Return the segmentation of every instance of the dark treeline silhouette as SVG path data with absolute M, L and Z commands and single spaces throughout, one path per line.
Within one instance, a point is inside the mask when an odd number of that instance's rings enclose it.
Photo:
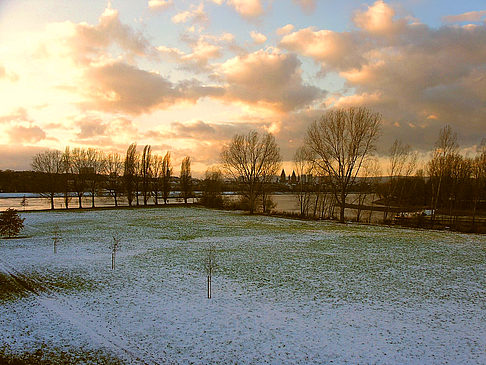
M 95 208 L 95 196 L 113 197 L 114 206 L 118 206 L 121 197 L 125 197 L 129 206 L 136 205 L 149 205 L 149 199 L 153 198 L 154 204 L 158 205 L 162 199 L 166 205 L 172 191 L 178 191 L 181 198 L 187 203 L 189 198 L 193 197 L 193 180 L 191 174 L 189 157 L 184 158 L 181 170 L 181 179 L 172 175 L 171 158 L 169 151 L 163 157 L 152 153 L 151 146 L 147 145 L 139 152 L 136 144 L 131 144 L 124 156 L 117 153 L 106 153 L 100 150 L 92 148 L 66 148 L 64 152 L 50 150 L 39 153 L 34 156 L 32 162 L 32 171 L 19 172 L 9 171 L 0 171 L 0 190 L 4 192 L 28 192 L 37 193 L 49 199 L 51 209 L 54 209 L 54 198 L 62 194 L 64 198 L 64 208 L 74 207 L 83 208 L 83 198 L 89 197 L 91 202 L 90 207 Z M 73 198 L 77 199 L 75 203 L 70 202 Z

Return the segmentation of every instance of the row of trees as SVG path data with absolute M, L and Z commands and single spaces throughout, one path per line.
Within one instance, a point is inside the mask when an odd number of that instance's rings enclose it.
M 381 116 L 365 108 L 333 109 L 318 121 L 314 122 L 308 129 L 303 147 L 299 148 L 296 155 L 296 168 L 301 175 L 314 173 L 320 176 L 326 176 L 334 195 L 335 201 L 340 208 L 340 221 L 344 222 L 344 217 L 346 198 L 361 168 L 367 159 L 375 150 L 381 124 Z M 250 215 L 254 212 L 256 199 L 260 195 L 262 199 L 264 213 L 268 205 L 267 188 L 271 178 L 277 175 L 281 165 L 281 156 L 277 145 L 273 136 L 269 134 L 259 136 L 257 132 L 253 131 L 246 136 L 236 135 L 230 143 L 222 151 L 221 158 L 224 169 L 235 178 L 241 179 L 246 188 L 243 193 L 248 199 Z
M 372 195 L 372 200 L 379 199 L 384 220 L 389 219 L 390 212 L 415 208 L 429 208 L 435 216 L 437 211 L 451 215 L 459 209 L 469 209 L 474 220 L 481 201 L 486 198 L 486 143 L 482 143 L 476 157 L 464 157 L 459 152 L 456 133 L 447 125 L 441 130 L 430 160 L 419 170 L 417 153 L 399 140 L 395 140 L 389 151 L 387 166 L 382 171 L 374 155 L 381 129 L 382 119 L 381 115 L 363 107 L 331 110 L 308 128 L 303 146 L 297 150 L 294 158 L 295 170 L 300 178 L 296 182 L 302 216 L 312 212 L 313 216 L 334 216 L 334 207 L 339 207 L 339 221 L 345 222 L 345 208 L 350 205 L 347 199 L 350 192 L 355 192 L 357 197 L 353 204 L 357 209 L 358 220 L 367 196 Z M 281 166 L 279 149 L 272 135 L 265 133 L 261 135 L 254 131 L 244 135 L 236 135 L 229 144 L 224 147 L 221 156 L 222 165 L 225 172 L 241 183 L 242 194 L 246 199 L 250 213 L 254 212 L 257 201 L 261 201 L 263 213 L 269 208 L 268 192 Z M 313 179 L 302 178 L 309 176 L 318 176 Z
M 106 153 L 100 150 L 92 148 L 66 148 L 64 152 L 51 150 L 39 153 L 33 157 L 32 166 L 33 170 L 44 175 L 40 193 L 50 199 L 51 209 L 54 209 L 54 198 L 58 192 L 63 192 L 66 210 L 74 192 L 78 201 L 78 207 L 82 209 L 82 198 L 88 194 L 91 198 L 91 207 L 95 207 L 95 196 L 104 191 L 113 197 L 115 206 L 119 204 L 120 196 L 125 196 L 130 207 L 134 204 L 139 205 L 141 199 L 146 206 L 151 197 L 158 206 L 160 197 L 166 205 L 172 188 L 172 172 L 171 155 L 168 151 L 164 156 L 153 154 L 150 145 L 146 145 L 140 153 L 137 149 L 137 145 L 133 143 L 128 147 L 125 156 L 118 153 Z M 190 157 L 185 157 L 182 162 L 179 187 L 181 195 L 185 202 L 193 195 Z
M 309 179 L 299 178 L 297 185 L 302 216 L 311 211 L 314 216 L 334 216 L 334 208 L 339 207 L 339 221 L 344 222 L 349 192 L 356 192 L 358 219 L 367 197 L 371 194 L 381 202 L 384 220 L 399 207 L 428 207 L 434 212 L 448 208 L 450 214 L 458 208 L 471 208 L 474 216 L 486 192 L 486 147 L 484 143 L 476 158 L 463 157 L 458 151 L 457 136 L 448 125 L 443 128 L 436 143 L 431 160 L 418 170 L 418 157 L 411 147 L 397 139 L 390 148 L 388 166 L 382 171 L 374 155 L 381 130 L 382 116 L 363 106 L 331 110 L 308 127 L 303 146 L 297 150 L 294 160 L 297 176 L 313 176 L 318 178 Z M 162 156 L 153 154 L 148 144 L 140 153 L 135 143 L 128 147 L 125 157 L 116 153 L 107 154 L 95 149 L 67 149 L 62 153 L 58 151 L 48 151 L 35 156 L 32 165 L 34 170 L 45 174 L 52 209 L 55 192 L 64 191 L 65 207 L 69 206 L 70 192 L 75 192 L 81 208 L 83 195 L 89 193 L 94 208 L 94 197 L 100 189 L 108 191 L 117 205 L 120 194 L 125 196 L 130 206 L 135 203 L 147 205 L 152 197 L 157 205 L 160 197 L 166 204 L 170 193 L 172 170 L 170 152 Z M 257 208 L 267 213 L 272 204 L 269 197 L 281 167 L 282 161 L 278 145 L 271 134 L 252 131 L 244 135 L 237 134 L 221 151 L 221 165 L 225 174 L 232 177 L 245 201 L 245 206 L 252 215 Z M 209 206 L 221 206 L 222 174 L 218 169 L 207 170 L 201 190 L 203 190 L 202 202 Z M 185 201 L 193 194 L 190 160 L 187 156 L 182 162 L 179 189 Z M 386 177 L 378 181 L 380 175 Z

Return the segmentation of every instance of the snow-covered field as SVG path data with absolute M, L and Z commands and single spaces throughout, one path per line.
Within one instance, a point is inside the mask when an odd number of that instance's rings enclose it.
M 246 216 L 238 213 L 192 208 L 172 207 L 78 212 L 44 212 L 24 214 L 27 238 L 0 241 L 0 347 L 4 353 L 70 354 L 70 361 L 93 362 L 119 359 L 127 363 L 265 364 L 382 363 L 486 363 L 486 238 L 478 235 L 400 229 Z M 207 300 L 204 260 L 209 245 L 215 245 L 218 268 L 213 278 L 213 299 Z M 116 269 L 111 271 L 111 249 L 114 235 L 120 242 Z M 57 254 L 53 253 L 53 233 L 57 226 L 62 238 Z

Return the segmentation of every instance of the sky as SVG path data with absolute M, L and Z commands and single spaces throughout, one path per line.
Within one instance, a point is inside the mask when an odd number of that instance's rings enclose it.
M 33 154 L 48 149 L 64 150 L 65 146 L 100 148 L 108 152 L 124 153 L 129 143 L 150 144 L 155 154 L 171 151 L 175 172 L 184 156 L 191 156 L 194 174 L 201 174 L 207 167 L 218 163 L 221 148 L 236 133 L 245 133 L 252 129 L 273 133 L 288 167 L 302 141 L 308 126 L 332 107 L 365 106 L 383 115 L 383 127 L 377 153 L 384 156 L 396 138 L 423 154 L 431 150 L 442 127 L 449 124 L 457 133 L 464 154 L 474 154 L 476 147 L 486 135 L 486 5 L 484 1 L 414 0 L 397 1 L 263 0 L 140 0 L 136 1 L 0 0 L 0 169 L 29 170 Z

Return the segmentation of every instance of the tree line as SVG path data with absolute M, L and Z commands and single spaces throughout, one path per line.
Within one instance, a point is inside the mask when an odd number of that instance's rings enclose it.
M 448 125 L 441 129 L 430 159 L 419 168 L 417 152 L 397 139 L 389 149 L 386 166 L 377 162 L 376 151 L 382 125 L 382 116 L 365 107 L 333 108 L 308 127 L 302 146 L 297 149 L 294 158 L 294 171 L 290 184 L 279 183 L 279 172 L 282 166 L 280 150 L 273 135 L 254 131 L 244 134 L 237 134 L 222 148 L 220 168 L 209 168 L 198 187 L 202 192 L 201 203 L 211 207 L 222 207 L 224 203 L 221 192 L 225 190 L 236 192 L 243 198 L 236 205 L 252 214 L 256 211 L 268 212 L 275 206 L 270 198 L 271 192 L 293 190 L 298 196 L 301 216 L 320 218 L 338 218 L 341 222 L 345 222 L 345 208 L 356 209 L 356 220 L 363 219 L 364 211 L 368 211 L 370 218 L 374 210 L 382 211 L 384 222 L 398 212 L 429 209 L 434 217 L 439 212 L 450 216 L 469 215 L 474 220 L 479 211 L 485 209 L 486 195 L 486 142 L 482 143 L 474 157 L 463 156 L 459 152 L 457 135 Z M 29 178 L 37 179 L 42 175 L 42 194 L 50 199 L 52 209 L 56 194 L 63 192 L 66 209 L 73 194 L 77 197 L 78 207 L 82 208 L 82 197 L 91 196 L 91 207 L 95 206 L 95 195 L 101 191 L 108 192 L 117 207 L 121 195 L 127 200 L 129 205 L 147 205 L 150 198 L 158 205 L 162 201 L 166 204 L 174 184 L 171 178 L 173 172 L 170 151 L 163 155 L 152 154 L 151 145 L 146 145 L 140 152 L 134 142 L 127 149 L 126 154 L 108 153 L 92 148 L 67 148 L 64 152 L 48 151 L 37 154 L 32 161 L 33 173 Z M 191 174 L 191 160 L 186 156 L 182 162 L 178 188 L 184 201 L 193 196 L 194 184 Z M 232 177 L 232 182 L 224 181 L 224 176 Z
M 41 175 L 42 179 L 38 189 L 40 194 L 50 199 L 50 207 L 54 210 L 54 198 L 59 192 L 63 192 L 65 209 L 68 209 L 73 193 L 77 200 L 78 208 L 83 208 L 82 201 L 86 195 L 91 196 L 91 207 L 95 207 L 95 198 L 102 190 L 107 192 L 113 198 L 115 207 L 119 205 L 120 196 L 125 196 L 129 206 L 136 205 L 148 205 L 149 199 L 153 198 L 156 206 L 162 201 L 166 204 L 174 185 L 172 178 L 173 171 L 170 151 L 163 155 L 153 154 L 150 144 L 145 146 L 142 151 L 137 151 L 137 144 L 133 143 L 128 148 L 124 156 L 119 153 L 106 153 L 101 150 L 93 148 L 73 148 L 67 147 L 64 152 L 56 150 L 50 150 L 39 153 L 34 156 L 32 162 L 32 170 Z M 185 204 L 193 195 L 190 157 L 186 156 L 182 162 L 179 180 L 179 189 Z
M 448 125 L 441 129 L 430 159 L 419 169 L 417 152 L 413 152 L 411 147 L 397 139 L 390 148 L 385 166 L 381 167 L 376 158 L 376 151 L 382 124 L 382 116 L 364 107 L 332 109 L 308 127 L 302 146 L 297 149 L 294 157 L 293 190 L 298 194 L 301 216 L 310 216 L 316 218 L 333 218 L 338 207 L 338 221 L 345 222 L 345 208 L 355 208 L 358 222 L 365 208 L 372 214 L 374 208 L 383 211 L 383 220 L 388 221 L 391 213 L 428 209 L 431 213 L 433 221 L 437 212 L 453 217 L 460 215 L 472 216 L 473 225 L 479 208 L 485 209 L 486 197 L 486 141 L 482 142 L 475 157 L 468 157 L 460 154 L 456 133 Z M 245 201 L 244 207 L 251 213 L 255 212 L 257 201 L 262 212 L 266 212 L 272 204 L 267 195 L 276 187 L 275 181 L 282 161 L 278 146 L 271 134 L 252 131 L 246 135 L 237 135 L 223 149 L 221 156 L 223 170 L 241 183 L 241 193 Z M 355 198 L 350 203 L 348 196 L 352 191 Z M 370 198 L 375 204 L 366 204 L 365 199 Z

